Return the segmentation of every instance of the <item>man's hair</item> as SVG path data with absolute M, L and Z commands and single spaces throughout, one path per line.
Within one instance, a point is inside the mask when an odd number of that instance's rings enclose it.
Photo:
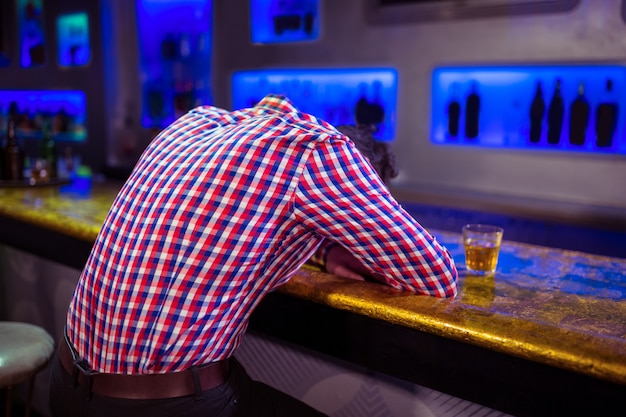
M 371 128 L 367 126 L 340 125 L 336 127 L 338 131 L 350 138 L 360 152 L 369 159 L 370 162 L 384 183 L 388 183 L 390 179 L 396 177 L 398 174 L 395 157 L 390 147 L 387 143 L 378 141 L 373 137 Z

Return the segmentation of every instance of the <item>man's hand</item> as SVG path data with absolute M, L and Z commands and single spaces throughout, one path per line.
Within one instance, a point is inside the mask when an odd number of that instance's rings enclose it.
M 365 281 L 369 271 L 363 266 L 361 262 L 342 246 L 338 244 L 335 244 L 330 247 L 326 256 L 326 263 L 325 267 L 327 272 L 341 277 L 361 281 Z

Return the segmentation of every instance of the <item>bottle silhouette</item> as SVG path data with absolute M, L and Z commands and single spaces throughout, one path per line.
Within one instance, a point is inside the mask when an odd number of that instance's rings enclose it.
M 613 96 L 613 83 L 611 79 L 607 79 L 605 86 L 605 94 L 606 96 L 598 106 L 596 110 L 596 143 L 597 147 L 608 147 L 612 146 L 614 134 L 616 129 L 618 113 L 618 105 Z
M 540 141 L 543 127 L 543 120 L 545 112 L 545 102 L 543 95 L 542 85 L 540 81 L 537 80 L 535 94 L 531 104 L 530 113 L 530 142 L 537 143 Z
M 586 132 L 589 120 L 590 108 L 589 104 L 585 96 L 584 83 L 580 82 L 576 99 L 572 103 L 570 108 L 569 133 L 569 142 L 574 145 L 584 145 L 586 137 Z
M 57 178 L 57 148 L 51 127 L 50 121 L 46 120 L 43 125 L 42 131 L 43 137 L 40 146 L 40 156 L 45 165 L 46 175 L 48 179 L 52 179 Z
M 133 106 L 132 102 L 127 102 L 126 105 L 125 114 L 123 122 L 123 126 L 119 134 L 119 140 L 118 151 L 122 159 L 129 162 L 136 156 L 137 144 L 133 114 Z
M 375 131 L 380 132 L 384 126 L 385 114 L 385 108 L 382 97 L 383 90 L 381 81 L 375 80 L 372 85 L 373 95 L 373 100 L 371 104 L 371 110 L 375 123 Z
M 15 123 L 12 119 L 8 121 L 7 130 L 7 137 L 3 155 L 3 179 L 11 181 L 18 181 L 23 180 L 24 160 L 24 156 L 21 148 L 18 143 L 15 128 Z
M 458 85 L 454 84 L 452 87 L 452 94 L 449 102 L 447 106 L 448 126 L 448 136 L 451 138 L 457 138 L 459 131 L 460 118 L 461 112 L 461 106 L 458 100 L 457 93 Z
M 561 91 L 561 80 L 557 79 L 555 83 L 555 89 L 548 108 L 548 126 L 547 141 L 551 144 L 558 144 L 560 140 L 564 115 L 564 103 Z
M 161 58 L 165 60 L 171 60 L 175 59 L 178 55 L 178 46 L 175 38 L 173 34 L 169 33 L 161 40 L 160 48 Z
M 480 97 L 477 91 L 477 83 L 473 81 L 470 93 L 467 97 L 466 101 L 465 120 L 465 137 L 468 139 L 474 139 L 478 136 L 479 130 Z
M 380 124 L 383 123 L 385 115 L 385 111 L 380 98 L 382 84 L 378 81 L 373 82 L 374 100 L 370 101 L 368 98 L 367 89 L 367 85 L 363 83 L 359 85 L 360 95 L 355 106 L 355 118 L 358 125 L 370 126 L 375 131 L 377 131 Z
M 10 102 L 7 115 L 10 121 L 11 120 L 15 121 L 18 119 L 19 111 L 19 107 L 16 101 L 11 101 L 13 102 Z
M 367 87 L 365 83 L 359 83 L 359 97 L 356 102 L 354 111 L 355 115 L 355 120 L 357 125 L 370 124 L 371 117 L 369 113 L 369 102 L 367 98 Z

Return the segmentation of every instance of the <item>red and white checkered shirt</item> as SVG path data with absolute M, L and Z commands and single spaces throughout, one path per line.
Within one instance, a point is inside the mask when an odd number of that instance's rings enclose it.
M 255 107 L 231 112 L 206 105 L 192 110 L 158 135 L 145 151 L 112 205 L 76 288 L 68 314 L 67 333 L 79 353 L 94 370 L 106 373 L 142 374 L 178 371 L 231 356 L 239 345 L 251 313 L 265 294 L 288 281 L 326 238 L 341 243 L 377 275 L 383 275 L 391 287 L 447 298 L 456 294 L 456 269 L 448 252 L 395 201 L 365 158 L 358 152 L 351 141 L 326 122 L 297 111 L 286 98 L 269 95 Z

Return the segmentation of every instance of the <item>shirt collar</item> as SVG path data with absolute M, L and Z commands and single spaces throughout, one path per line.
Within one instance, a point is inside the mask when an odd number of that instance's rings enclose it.
M 263 98 L 255 107 L 258 108 L 275 112 L 284 113 L 291 113 L 298 112 L 298 110 L 292 102 L 286 97 L 282 95 L 274 94 L 269 94 Z

